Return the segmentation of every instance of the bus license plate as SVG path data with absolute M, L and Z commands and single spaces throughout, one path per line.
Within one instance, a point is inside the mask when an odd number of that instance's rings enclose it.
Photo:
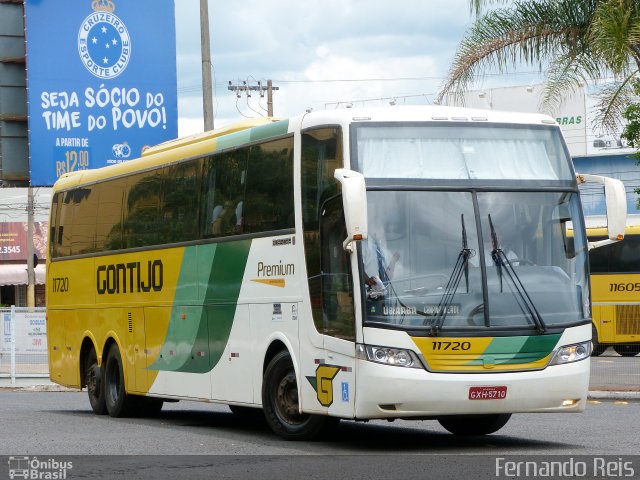
M 507 394 L 507 386 L 477 386 L 469 388 L 469 400 L 494 400 L 505 399 Z

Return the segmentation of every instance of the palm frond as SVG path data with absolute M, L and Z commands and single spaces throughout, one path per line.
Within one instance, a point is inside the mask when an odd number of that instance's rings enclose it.
M 540 104 L 540 110 L 547 113 L 552 113 L 560 108 L 565 100 L 567 92 L 575 93 L 581 86 L 588 83 L 591 78 L 597 78 L 605 76 L 605 71 L 599 62 L 594 60 L 593 56 L 588 53 L 584 53 L 576 56 L 566 54 L 556 57 L 551 63 L 547 73 L 547 78 Z
M 633 48 L 638 46 L 640 38 L 640 4 L 635 0 L 601 0 L 595 13 L 591 34 L 591 43 L 600 58 L 607 63 L 607 67 L 616 75 L 621 76 L 629 73 L 630 56 L 633 56 Z M 640 60 L 639 56 L 636 63 Z
M 486 13 L 469 30 L 459 47 L 447 78 L 437 97 L 440 102 L 445 95 L 456 91 L 460 97 L 464 89 L 473 81 L 477 72 L 494 69 L 504 73 L 511 66 L 521 63 L 543 67 L 544 61 L 557 55 L 569 55 L 574 57 L 590 50 L 588 40 L 588 32 L 597 2 L 596 0 L 581 1 L 575 0 L 528 0 L 518 2 L 511 8 L 502 8 Z
M 483 10 L 484 6 L 492 4 L 502 4 L 507 3 L 511 0 L 470 0 L 469 2 L 470 12 L 477 17 L 481 15 Z
M 597 102 L 594 108 L 594 127 L 599 130 L 616 131 L 622 126 L 622 115 L 634 97 L 633 81 L 637 78 L 639 72 L 637 69 L 621 81 L 612 83 L 603 88 L 596 96 Z

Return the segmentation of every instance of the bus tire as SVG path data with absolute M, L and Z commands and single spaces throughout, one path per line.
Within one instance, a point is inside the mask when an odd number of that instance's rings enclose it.
M 97 362 L 97 355 L 95 349 L 92 348 L 86 358 L 85 365 L 85 381 L 87 388 L 88 396 L 91 407 L 94 413 L 100 415 L 105 415 L 107 411 L 104 392 L 104 383 L 102 377 L 102 372 Z
M 103 378 L 105 401 L 108 413 L 113 417 L 127 417 L 135 407 L 135 399 L 126 394 L 125 388 L 124 373 L 120 352 L 117 344 L 114 343 L 109 350 L 105 361 Z
M 632 357 L 636 355 L 640 352 L 640 344 L 617 344 L 613 345 L 613 349 L 620 355 L 624 357 Z
M 601 355 L 607 349 L 607 345 L 604 345 L 598 342 L 598 335 L 596 327 L 592 323 L 592 343 L 593 347 L 592 352 L 592 356 L 596 357 Z
M 464 436 L 477 436 L 490 434 L 495 432 L 502 428 L 507 423 L 512 414 L 488 414 L 486 415 L 459 415 L 442 417 L 438 418 L 438 422 L 447 430 L 455 435 Z
M 276 354 L 265 370 L 262 389 L 262 397 L 264 416 L 270 428 L 277 434 L 287 440 L 306 440 L 314 437 L 323 429 L 326 417 L 299 413 L 299 404 L 298 389 L 295 371 L 291 357 L 288 351 L 284 350 Z

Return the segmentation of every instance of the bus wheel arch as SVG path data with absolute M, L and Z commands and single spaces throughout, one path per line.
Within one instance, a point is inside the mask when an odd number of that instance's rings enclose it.
M 107 414 L 104 391 L 104 386 L 102 370 L 98 365 L 97 352 L 92 338 L 86 336 L 83 341 L 80 352 L 80 387 L 87 387 L 87 392 L 92 409 L 95 414 L 102 415 Z
M 601 344 L 598 339 L 598 332 L 595 324 L 592 322 L 592 343 L 593 347 L 592 352 L 592 356 L 596 357 L 602 354 L 607 349 L 608 345 Z
M 620 355 L 624 357 L 632 357 L 640 353 L 640 343 L 629 343 L 627 344 L 617 344 L 613 345 L 613 349 Z
M 287 347 L 281 340 L 277 339 L 272 341 L 267 349 L 265 353 L 263 364 L 262 372 L 263 376 L 268 366 L 271 361 L 276 355 L 282 351 L 288 351 Z
M 81 389 L 87 386 L 86 380 L 87 359 L 92 349 L 95 353 L 97 351 L 93 340 L 90 336 L 86 335 L 82 341 L 80 349 L 79 363 L 80 385 Z
M 262 400 L 264 415 L 269 426 L 278 435 L 288 440 L 304 440 L 313 438 L 322 431 L 327 417 L 299 413 L 299 397 L 296 373 L 292 357 L 287 349 L 274 349 L 276 355 L 272 355 L 264 371 L 262 386 Z M 267 352 L 271 352 L 271 348 Z

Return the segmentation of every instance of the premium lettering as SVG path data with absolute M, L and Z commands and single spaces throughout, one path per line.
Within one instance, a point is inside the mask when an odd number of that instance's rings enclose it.
M 281 276 L 295 275 L 295 264 L 283 264 L 280 260 L 280 264 L 266 265 L 262 262 L 258 263 L 257 275 L 260 277 Z
M 144 293 L 152 291 L 157 292 L 161 291 L 163 287 L 163 265 L 161 260 L 150 260 L 145 263 L 141 262 L 133 262 L 98 266 L 97 271 L 97 293 L 101 295 L 106 294 L 135 293 Z

